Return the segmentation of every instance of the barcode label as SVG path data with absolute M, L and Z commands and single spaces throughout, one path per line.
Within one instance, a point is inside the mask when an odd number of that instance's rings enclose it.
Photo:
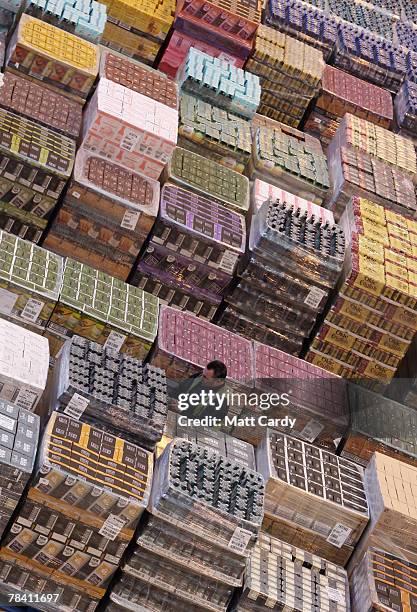
M 89 403 L 88 399 L 77 393 L 74 393 L 71 399 L 65 408 L 63 412 L 72 418 L 77 419 L 78 421 L 86 409 Z
M 100 535 L 112 541 L 118 536 L 120 532 L 123 528 L 125 524 L 124 520 L 120 518 L 120 517 L 116 515 L 110 514 L 99 531 Z
M 137 211 L 127 210 L 124 215 L 121 223 L 121 227 L 125 229 L 131 230 L 135 230 L 140 215 L 139 211 Z
M 18 295 L 5 289 L 0 288 L 0 312 L 7 315 L 12 313 L 15 304 L 18 298 Z
M 250 540 L 252 535 L 253 534 L 249 531 L 237 526 L 229 542 L 228 547 L 237 552 L 241 552 L 241 553 L 245 551 Z
M 132 131 L 128 130 L 125 135 L 120 144 L 120 147 L 125 150 L 129 152 L 131 152 L 135 147 L 139 138 L 138 134 Z
M 28 321 L 32 322 L 36 322 L 44 306 L 44 302 L 30 298 L 27 302 L 21 314 L 21 318 Z
M 38 398 L 38 393 L 25 389 L 21 389 L 18 394 L 14 402 L 18 406 L 27 410 L 32 410 Z
M 305 426 L 299 434 L 298 433 L 299 437 L 308 442 L 314 442 L 318 436 L 325 427 L 319 422 L 313 419 L 311 419 Z
M 119 352 L 125 341 L 127 336 L 115 331 L 111 331 L 104 345 L 104 349 L 110 349 Z
M 305 304 L 312 308 L 316 308 L 319 306 L 326 294 L 327 293 L 323 290 L 317 287 L 313 287 L 308 294 L 304 301 Z
M 327 586 L 328 596 L 331 601 L 332 601 L 340 603 L 345 603 L 346 599 L 343 593 L 339 590 L 335 588 Z
M 238 257 L 239 256 L 235 253 L 231 251 L 225 251 L 220 262 L 219 266 L 221 269 L 229 274 L 233 274 Z
M 329 535 L 326 540 L 328 542 L 336 547 L 341 548 L 347 540 L 352 532 L 353 530 L 343 525 L 344 524 L 337 523 L 334 527 Z

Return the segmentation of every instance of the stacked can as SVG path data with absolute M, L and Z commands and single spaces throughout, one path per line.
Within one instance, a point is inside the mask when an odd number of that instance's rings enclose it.
M 75 609 L 89 612 L 95 609 L 119 565 L 149 498 L 153 461 L 152 455 L 140 447 L 64 415 L 54 413 L 48 423 L 44 436 L 38 465 L 26 498 L 4 539 L 0 551 L 0 593 L 5 594 L 24 591 L 40 593 L 33 584 L 40 584 L 42 591 L 54 595 L 55 601 L 45 600 L 56 609 Z
M 329 189 L 329 180 L 326 157 L 318 140 L 300 131 L 283 124 L 279 124 L 272 128 L 264 126 L 255 128 L 253 141 L 252 156 L 248 166 L 248 173 L 251 179 L 259 178 L 317 204 L 321 204 L 326 197 Z
M 324 148 L 329 144 L 340 124 L 341 119 L 347 113 L 369 121 L 376 125 L 389 129 L 393 120 L 393 110 L 392 97 L 388 91 L 367 82 L 331 66 L 325 65 L 320 92 L 312 110 L 307 119 L 305 126 L 305 131 L 314 137 L 319 138 Z
M 49 350 L 47 340 L 38 334 L 0 318 L 0 399 L 14 404 L 19 407 L 33 412 L 37 407 L 46 387 L 49 364 Z
M 318 50 L 313 49 L 306 44 L 278 31 L 264 25 L 260 25 L 257 31 L 253 55 L 246 62 L 246 69 L 259 76 L 262 89 L 260 113 L 294 127 L 298 127 L 310 102 L 319 93 L 324 66 L 323 54 Z
M 121 351 L 139 359 L 145 358 L 157 334 L 158 322 L 159 299 L 122 281 L 67 257 L 65 263 L 61 290 L 58 302 L 48 322 L 45 334 L 49 339 L 52 356 L 56 357 L 66 339 L 76 334 L 117 351 Z
M 153 451 L 156 443 L 161 439 L 167 415 L 166 379 L 164 371 L 113 350 L 75 335 L 71 340 L 67 341 L 59 355 L 54 372 L 54 382 L 51 399 L 51 408 L 57 410 L 84 422 L 101 427 L 112 434 L 120 436 Z
M 240 279 L 238 285 L 226 297 L 227 307 L 220 320 L 221 325 L 249 337 L 296 355 L 300 353 L 304 341 L 311 333 L 317 317 L 323 310 L 330 292 L 335 286 L 341 272 L 344 258 L 344 238 L 342 230 L 330 220 L 324 220 L 328 213 L 321 214 L 319 206 L 314 207 L 319 212 L 312 212 L 309 203 L 282 190 L 268 186 L 269 196 L 252 218 L 249 242 L 249 254 L 238 272 Z M 255 189 L 263 190 L 262 182 L 256 181 Z
M 101 40 L 102 44 L 133 58 L 152 65 L 172 25 L 175 9 L 175 0 L 148 0 L 138 3 L 133 0 L 104 0 L 107 10 L 107 22 Z
M 294 612 L 308 612 L 319 609 L 331 610 L 335 612 L 343 612 L 350 609 L 348 580 L 346 571 L 342 567 L 271 536 L 265 532 L 261 532 L 257 543 L 247 560 L 243 589 L 235 595 L 231 608 L 232 612 L 250 612 L 268 609 L 273 610 L 288 609 Z
M 172 611 L 209 609 L 214 612 L 225 612 L 235 588 L 241 584 L 246 559 L 254 545 L 261 525 L 263 514 L 264 483 L 260 474 L 224 457 L 216 452 L 177 437 L 166 448 L 159 458 L 152 487 L 149 509 L 151 516 L 137 539 L 136 548 L 124 564 L 121 578 L 111 588 L 109 610 L 128 610 L 135 606 L 153 608 L 155 601 Z
M 273 536 L 295 546 L 302 546 L 304 550 L 323 557 L 329 561 L 346 566 L 368 524 L 370 513 L 365 485 L 363 468 L 332 453 L 272 430 L 267 433 L 257 450 L 257 466 L 266 483 L 264 529 Z
M 207 197 L 202 196 L 168 182 L 162 188 L 160 211 L 145 251 L 142 255 L 131 281 L 135 285 L 160 297 L 161 301 L 179 309 L 191 312 L 208 320 L 212 319 L 222 298 L 231 282 L 240 256 L 244 253 L 246 243 L 245 220 L 243 216 Z
M 260 101 L 260 89 L 259 78 L 248 71 L 236 68 L 230 63 L 206 54 L 192 47 L 177 77 L 182 90 L 180 106 L 179 144 L 196 152 L 206 152 L 208 157 L 242 173 L 251 154 L 252 138 L 250 119 L 254 116 Z
M 340 223 L 344 229 L 348 246 L 345 264 L 336 299 L 314 339 L 307 355 L 307 360 L 337 374 L 377 388 L 388 384 L 406 352 L 417 329 L 416 304 L 417 277 L 416 262 L 416 222 L 379 206 L 370 201 L 354 197 L 349 203 Z

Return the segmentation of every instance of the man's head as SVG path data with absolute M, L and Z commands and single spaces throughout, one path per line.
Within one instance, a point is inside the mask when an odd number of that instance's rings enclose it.
M 222 362 L 218 360 L 214 360 L 209 362 L 203 372 L 204 383 L 212 388 L 222 387 L 224 383 L 227 376 L 227 369 L 226 365 Z

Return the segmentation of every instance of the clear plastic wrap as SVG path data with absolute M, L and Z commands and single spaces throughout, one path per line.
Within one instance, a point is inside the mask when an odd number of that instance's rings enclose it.
M 195 534 L 227 550 L 232 547 L 232 554 L 241 550 L 235 548 L 231 541 L 236 529 L 242 529 L 249 534 L 247 544 L 240 553 L 245 557 L 254 544 L 262 522 L 264 497 L 264 481 L 261 475 L 214 452 L 178 437 L 168 445 L 159 459 L 155 473 L 149 508 L 152 514 L 174 524 L 178 521 Z
M 298 127 L 310 102 L 319 92 L 324 66 L 323 55 L 319 50 L 315 50 L 302 42 L 264 25 L 260 25 L 257 32 L 253 54 L 246 64 L 247 69 L 259 76 L 262 89 L 259 112 L 296 128 Z
M 209 361 L 216 359 L 222 360 L 227 366 L 229 379 L 250 386 L 253 381 L 253 350 L 251 342 L 239 336 L 188 313 L 182 312 L 166 306 L 161 306 L 160 319 L 157 341 L 151 356 L 150 363 L 166 370 L 166 377 L 177 380 L 181 380 L 195 373 L 202 371 Z
M 2 536 L 19 502 L 33 471 L 37 449 L 40 425 L 39 416 L 8 402 L 0 400 L 0 522 L 0 537 Z
M 302 549 L 285 543 L 262 532 L 257 544 L 247 562 L 243 590 L 235 595 L 231 608 L 235 612 L 263 612 L 267 609 L 274 610 L 291 610 L 291 612 L 304 612 L 320 609 L 342 612 L 350 610 L 349 589 L 347 574 L 343 568 L 327 561 L 319 556 L 311 554 Z
M 248 173 L 251 179 L 260 178 L 287 190 L 301 197 L 312 201 L 320 205 L 326 197 L 329 187 L 329 179 L 326 159 L 318 140 L 288 126 L 281 124 L 280 129 L 272 129 L 265 127 L 260 127 L 256 129 L 253 140 L 252 156 L 248 168 Z
M 88 422 L 151 450 L 160 439 L 165 425 L 167 412 L 167 393 L 165 372 L 149 365 L 145 365 L 140 361 L 77 336 L 73 336 L 64 346 L 54 368 L 54 387 L 52 399 L 52 408 L 71 415 L 74 393 L 78 401 L 85 401 L 86 407 L 80 417 L 83 422 Z
M 310 552 L 321 555 L 330 561 L 343 565 L 347 563 L 369 520 L 369 509 L 365 490 L 363 469 L 352 462 L 342 459 L 331 453 L 269 429 L 264 439 L 257 449 L 257 467 L 265 479 L 266 483 L 264 528 L 271 534 L 297 546 L 305 538 L 303 547 Z
M 180 117 L 178 130 L 179 138 L 178 145 L 198 154 L 203 154 L 208 158 L 236 171 L 243 173 L 251 154 L 252 146 L 251 124 L 248 120 L 200 99 L 182 92 L 180 103 Z

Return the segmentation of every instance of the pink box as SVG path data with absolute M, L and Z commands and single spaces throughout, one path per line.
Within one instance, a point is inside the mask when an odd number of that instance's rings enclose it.
M 228 369 L 228 376 L 231 380 L 251 386 L 253 382 L 253 346 L 251 341 L 208 322 L 192 314 L 166 306 L 161 306 L 160 313 L 157 342 L 150 362 L 164 368 L 169 378 L 179 379 L 203 370 L 207 363 L 215 359 L 219 359 L 225 363 Z
M 82 147 L 119 164 L 143 174 L 151 178 L 158 179 L 164 167 L 170 159 L 177 143 L 178 111 L 163 104 L 112 81 L 102 78 L 85 111 Z
M 203 40 L 190 37 L 180 32 L 174 31 L 167 47 L 158 65 L 158 70 L 162 71 L 173 78 L 176 78 L 177 72 L 180 67 L 183 63 L 187 55 L 190 48 L 193 47 L 200 51 L 207 53 L 213 57 L 223 59 L 238 68 L 243 68 L 245 61 L 241 58 L 236 57 L 204 42 Z
M 255 214 L 264 202 L 270 198 L 274 200 L 278 199 L 286 202 L 290 205 L 307 212 L 309 217 L 310 216 L 314 215 L 323 221 L 327 221 L 332 224 L 334 223 L 334 216 L 332 212 L 310 201 L 292 194 L 284 190 L 259 179 L 255 179 L 252 190 L 253 212 Z

